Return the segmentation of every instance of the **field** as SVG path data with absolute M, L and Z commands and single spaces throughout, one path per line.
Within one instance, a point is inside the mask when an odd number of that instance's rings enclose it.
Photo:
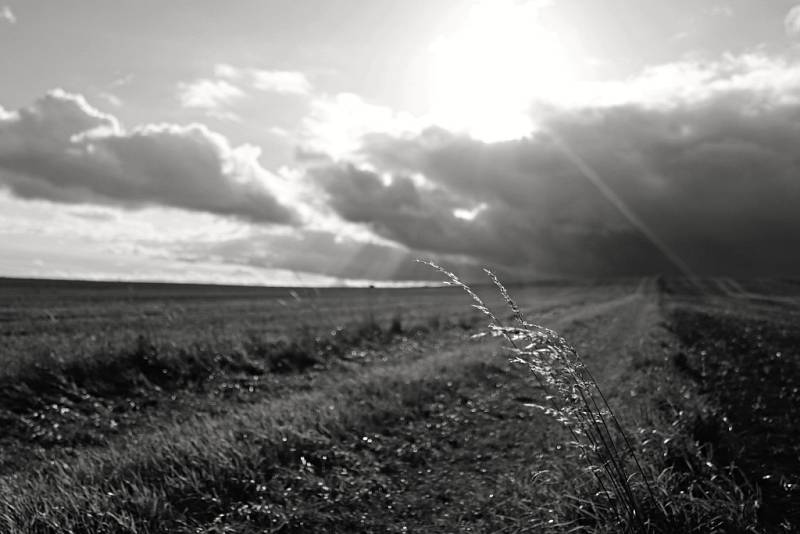
M 355 289 L 263 288 L 0 280 L 0 532 L 283 532 L 617 532 L 627 527 L 608 518 L 615 497 L 601 493 L 564 426 L 535 406 L 544 396 L 526 367 L 511 362 L 501 339 L 476 336 L 487 323 L 459 288 Z M 528 319 L 558 331 L 579 351 L 621 421 L 653 485 L 661 519 L 647 525 L 653 532 L 797 532 L 800 520 L 800 282 L 788 280 L 690 280 L 652 278 L 596 283 L 555 283 L 508 287 Z M 474 288 L 503 319 L 510 315 L 500 294 L 489 285 Z

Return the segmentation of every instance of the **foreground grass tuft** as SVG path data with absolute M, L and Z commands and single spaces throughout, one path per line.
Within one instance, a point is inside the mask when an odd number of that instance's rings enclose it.
M 757 532 L 757 514 L 760 502 L 757 489 L 752 487 L 732 462 L 725 470 L 715 469 L 702 445 L 672 432 L 660 422 L 649 421 L 649 428 L 639 425 L 638 436 L 646 436 L 642 442 L 625 430 L 594 377 L 574 347 L 555 331 L 527 321 L 519 307 L 499 279 L 489 269 L 485 271 L 509 308 L 511 324 L 503 323 L 472 288 L 451 272 L 430 261 L 421 261 L 445 275 L 448 284 L 462 288 L 473 301 L 473 306 L 489 319 L 487 334 L 505 339 L 512 354 L 511 360 L 528 368 L 546 402 L 529 404 L 560 423 L 570 434 L 566 445 L 575 451 L 574 458 L 594 480 L 594 487 L 584 484 L 583 489 L 591 488 L 590 493 L 565 495 L 556 519 L 542 525 L 560 531 L 661 533 L 684 532 Z M 702 420 L 702 412 L 681 409 L 671 422 L 672 427 L 686 425 L 689 417 L 695 425 Z

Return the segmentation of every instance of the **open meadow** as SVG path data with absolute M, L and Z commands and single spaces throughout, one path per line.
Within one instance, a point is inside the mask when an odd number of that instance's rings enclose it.
M 69 0 L 0 0 L 0 534 L 800 534 L 800 0 L 238 0 Z
M 620 504 L 618 491 L 602 491 L 567 429 L 537 405 L 547 400 L 527 367 L 510 361 L 502 339 L 484 335 L 486 319 L 458 287 L 325 289 L 1 280 L 0 285 L 0 533 L 108 532 L 285 532 L 798 532 L 800 522 L 800 282 L 784 280 L 735 281 L 646 278 L 597 283 L 556 283 L 508 287 L 527 319 L 557 331 L 579 352 L 619 420 L 641 467 L 630 486 L 644 515 L 631 522 L 611 512 Z M 503 321 L 512 316 L 498 290 L 488 285 L 473 288 Z

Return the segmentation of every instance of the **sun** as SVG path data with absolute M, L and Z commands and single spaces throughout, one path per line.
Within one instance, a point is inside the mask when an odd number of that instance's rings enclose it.
M 576 75 L 573 61 L 566 47 L 555 33 L 547 29 L 541 21 L 541 3 L 506 0 L 484 0 L 473 4 L 462 26 L 452 33 L 436 40 L 430 48 L 429 103 L 432 118 L 436 123 L 447 128 L 466 132 L 479 139 L 490 141 L 518 138 L 529 134 L 533 127 L 530 118 L 531 104 L 536 101 L 558 100 L 571 89 Z

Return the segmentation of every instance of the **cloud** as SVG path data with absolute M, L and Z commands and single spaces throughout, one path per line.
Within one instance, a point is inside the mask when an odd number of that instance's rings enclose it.
M 344 220 L 368 225 L 376 234 L 402 244 L 423 255 L 434 254 L 467 257 L 479 262 L 535 275 L 590 274 L 634 274 L 653 255 L 655 260 L 647 268 L 658 268 L 664 265 L 656 250 L 622 220 L 596 199 L 589 185 L 575 180 L 570 183 L 542 183 L 532 187 L 516 173 L 506 174 L 501 168 L 479 179 L 487 181 L 485 187 L 460 188 L 447 182 L 458 182 L 460 170 L 476 163 L 472 148 L 486 156 L 487 145 L 458 148 L 454 145 L 434 150 L 423 158 L 464 157 L 463 168 L 459 162 L 450 161 L 447 168 L 427 184 L 421 184 L 402 174 L 394 175 L 388 185 L 380 174 L 346 165 L 316 169 L 315 177 L 328 195 L 329 204 Z M 506 158 L 525 158 L 525 149 L 520 146 L 490 163 L 507 166 Z M 619 261 L 609 261 L 597 256 L 598 249 L 612 246 Z M 475 171 L 485 171 L 486 167 L 480 166 Z M 427 165 L 420 160 L 420 169 Z
M 311 85 L 303 73 L 288 71 L 272 71 L 256 70 L 252 71 L 253 81 L 253 86 L 257 89 L 264 91 L 269 91 L 279 93 L 306 95 L 311 91 Z
M 108 84 L 108 89 L 114 89 L 130 85 L 133 82 L 134 78 L 133 74 L 126 74 L 126 75 L 116 78 Z
M 637 75 L 623 80 L 578 83 L 562 89 L 557 100 L 534 103 L 538 107 L 609 107 L 629 104 L 650 108 L 665 109 L 700 102 L 724 93 L 746 93 L 772 102 L 785 101 L 800 102 L 800 69 L 796 63 L 784 57 L 773 57 L 760 53 L 751 52 L 737 55 L 728 53 L 716 59 L 691 59 L 647 67 Z
M 346 156 L 355 157 L 364 136 L 377 132 L 401 135 L 420 130 L 425 122 L 407 113 L 397 112 L 390 108 L 370 103 L 352 93 L 339 93 L 335 95 L 318 97 L 311 102 L 310 112 L 303 122 L 304 136 L 301 140 L 302 147 L 300 151 L 306 154 L 326 154 L 330 157 L 338 158 Z
M 784 24 L 787 34 L 791 37 L 797 37 L 800 33 L 800 5 L 796 5 L 789 10 L 784 20 Z
M 297 217 L 294 211 L 277 201 L 269 186 L 276 178 L 258 164 L 259 149 L 249 145 L 232 147 L 226 138 L 202 125 L 148 124 L 126 131 L 117 119 L 90 106 L 82 96 L 55 90 L 19 111 L 0 114 L 0 183 L 19 197 L 69 203 L 98 203 L 134 208 L 149 205 L 160 205 L 235 217 L 261 223 L 294 223 Z
M 295 95 L 306 96 L 311 92 L 312 86 L 304 74 L 296 71 L 276 71 L 248 68 L 240 68 L 225 64 L 217 64 L 214 69 L 214 77 L 179 83 L 177 89 L 177 95 L 182 107 L 204 110 L 206 116 L 225 121 L 242 122 L 242 117 L 230 108 L 248 97 L 248 92 L 257 91 L 273 93 L 279 95 Z
M 799 66 L 751 57 L 717 61 L 719 71 L 683 81 L 691 86 L 682 93 L 641 102 L 571 108 L 542 108 L 535 117 L 539 129 L 527 138 L 490 144 L 438 128 L 403 135 L 380 133 L 364 136 L 352 163 L 318 160 L 308 173 L 328 197 L 329 206 L 345 220 L 367 225 L 374 233 L 418 251 L 462 255 L 490 265 L 501 265 L 526 274 L 623 275 L 679 271 L 675 258 L 702 274 L 795 274 L 800 266 L 800 180 L 800 161 L 795 154 L 800 142 Z M 772 71 L 774 84 L 766 83 Z
M 244 93 L 241 89 L 224 80 L 217 80 L 202 79 L 189 83 L 180 83 L 178 87 L 178 97 L 182 106 L 189 108 L 198 108 L 212 110 L 219 108 L 243 97 Z
M 115 107 L 122 107 L 123 103 L 122 99 L 112 93 L 106 92 L 101 92 L 97 95 L 110 104 Z
M 217 64 L 214 70 L 215 76 L 226 80 L 240 82 L 257 90 L 282 94 L 308 95 L 312 91 L 312 86 L 306 75 L 299 71 L 269 70 L 250 68 L 240 68 L 225 64 Z
M 0 7 L 0 21 L 2 21 L 11 24 L 16 24 L 17 20 L 15 15 L 9 6 Z
M 563 109 L 601 109 L 626 105 L 663 111 L 704 101 L 715 95 L 741 93 L 759 96 L 764 104 L 800 102 L 800 67 L 786 58 L 772 57 L 758 53 L 737 54 L 726 54 L 716 59 L 686 60 L 647 67 L 637 75 L 623 80 L 579 82 L 562 87 L 555 96 L 535 98 L 527 108 L 533 112 L 513 122 L 526 125 L 525 133 L 537 128 L 543 117 Z M 331 158 L 360 162 L 359 148 L 365 137 L 375 133 L 387 133 L 399 137 L 408 136 L 434 125 L 443 126 L 435 116 L 416 116 L 367 101 L 353 93 L 339 93 L 334 95 L 320 95 L 310 101 L 310 109 L 301 126 L 302 134 L 299 140 L 303 154 L 324 154 Z M 472 112 L 460 113 L 466 121 Z M 492 115 L 495 108 L 487 107 L 487 114 Z M 497 140 L 499 136 L 488 136 L 488 140 Z M 471 127 L 458 130 L 469 132 Z

